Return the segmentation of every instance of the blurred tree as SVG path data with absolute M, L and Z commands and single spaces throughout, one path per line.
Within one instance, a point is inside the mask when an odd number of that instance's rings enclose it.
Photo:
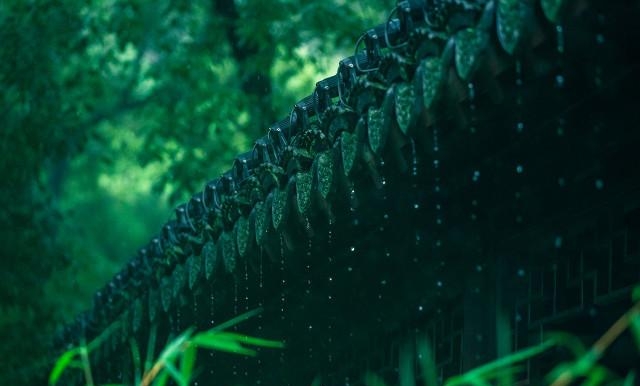
M 351 54 L 360 32 L 383 21 L 393 1 L 371 2 L 264 0 L 117 0 L 95 1 L 65 0 L 6 0 L 0 3 L 0 171 L 3 183 L 0 192 L 0 333 L 3 344 L 0 353 L 0 378 L 9 381 L 26 366 L 46 357 L 46 343 L 54 326 L 90 305 L 91 294 L 116 271 L 169 215 L 167 206 L 183 200 L 231 165 L 232 158 L 249 147 L 271 123 L 286 115 L 294 102 L 312 92 L 314 82 L 334 72 L 339 58 Z

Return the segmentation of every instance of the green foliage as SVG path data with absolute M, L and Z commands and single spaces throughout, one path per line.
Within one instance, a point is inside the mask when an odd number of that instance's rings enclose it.
M 459 375 L 450 378 L 444 381 L 444 386 L 488 386 L 493 385 L 510 386 L 515 384 L 516 376 L 526 369 L 527 362 L 539 360 L 540 355 L 554 348 L 561 347 L 569 349 L 575 359 L 558 363 L 545 377 L 545 384 L 553 386 L 564 386 L 573 384 L 577 380 L 582 380 L 582 385 L 596 386 L 601 385 L 633 385 L 637 375 L 635 369 L 629 369 L 623 378 L 598 362 L 611 344 L 629 329 L 634 334 L 634 323 L 638 323 L 640 312 L 640 303 L 637 298 L 637 286 L 632 295 L 635 304 L 623 315 L 588 349 L 584 345 L 579 338 L 567 332 L 557 332 L 546 334 L 546 339 L 537 345 L 509 354 Z M 414 386 L 421 384 L 428 386 L 440 384 L 436 376 L 436 365 L 428 338 L 420 334 L 415 340 L 415 353 L 410 348 L 414 344 L 406 344 L 400 349 L 398 386 Z M 386 386 L 384 379 L 372 372 L 366 372 L 363 377 L 363 383 L 367 386 Z M 422 382 L 418 383 L 414 367 L 417 354 Z M 640 352 L 640 344 L 637 351 Z
M 195 328 L 189 328 L 176 337 L 170 340 L 154 361 L 153 356 L 155 345 L 156 331 L 155 327 L 150 330 L 148 349 L 144 370 L 144 375 L 140 376 L 140 355 L 137 343 L 132 338 L 131 343 L 133 360 L 136 368 L 135 373 L 136 385 L 145 386 L 149 385 L 160 386 L 166 385 L 170 378 L 180 386 L 188 386 L 193 378 L 198 349 L 214 350 L 241 355 L 256 356 L 256 351 L 251 347 L 274 348 L 283 348 L 284 344 L 278 341 L 270 340 L 223 331 L 234 326 L 260 313 L 261 308 L 248 312 L 203 332 L 196 333 Z M 49 385 L 57 385 L 66 369 L 77 368 L 84 370 L 87 386 L 93 386 L 90 364 L 88 360 L 88 354 L 96 349 L 104 342 L 117 326 L 114 325 L 90 343 L 69 349 L 58 358 L 49 376 Z
M 48 340 L 55 326 L 90 306 L 91 295 L 153 234 L 170 214 L 168 207 L 186 198 L 231 165 L 232 157 L 250 147 L 251 141 L 263 134 L 268 125 L 286 115 L 294 102 L 310 93 L 315 81 L 335 72 L 338 58 L 351 54 L 358 34 L 383 20 L 394 2 L 293 1 L 289 0 L 256 1 L 150 1 L 8 0 L 0 2 L 0 123 L 2 133 L 0 167 L 4 186 L 0 193 L 0 336 L 2 340 L 0 377 L 15 384 L 28 369 L 15 370 L 46 356 Z

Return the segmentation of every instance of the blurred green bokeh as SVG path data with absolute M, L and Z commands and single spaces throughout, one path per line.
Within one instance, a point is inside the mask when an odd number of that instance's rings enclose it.
M 352 54 L 355 41 L 364 30 L 383 21 L 394 2 L 256 0 L 132 1 L 116 0 L 94 1 L 6 0 L 0 3 L 0 140 L 2 188 L 0 192 L 0 312 L 0 379 L 10 380 L 12 372 L 36 363 L 46 356 L 46 344 L 54 328 L 90 306 L 92 295 L 171 217 L 171 208 L 230 167 L 233 157 L 249 148 L 271 123 L 283 118 L 297 100 L 311 93 L 315 82 L 335 72 L 339 58 Z

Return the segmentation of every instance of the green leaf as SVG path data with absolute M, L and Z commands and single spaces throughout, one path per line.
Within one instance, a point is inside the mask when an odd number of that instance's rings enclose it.
M 134 375 L 134 384 L 139 384 L 141 380 L 142 372 L 141 361 L 141 357 L 139 347 L 135 338 L 131 338 L 130 341 L 132 359 L 133 363 Z
M 461 79 L 466 81 L 469 80 L 477 65 L 478 59 L 488 40 L 488 34 L 484 31 L 473 28 L 467 28 L 457 32 L 455 39 L 456 48 L 455 51 L 455 64 L 458 75 Z
M 388 132 L 384 130 L 384 119 L 382 111 L 379 109 L 373 108 L 369 108 L 367 115 L 367 124 L 368 132 L 369 144 L 372 150 L 376 153 L 380 153 L 382 149 L 386 143 Z
M 310 172 L 298 172 L 296 175 L 296 194 L 297 208 L 299 213 L 302 218 L 307 217 L 311 204 L 311 190 L 312 176 Z
M 541 0 L 541 6 L 544 13 L 548 20 L 553 23 L 558 24 L 560 20 L 562 12 L 565 8 L 566 4 L 566 0 Z
M 197 348 L 194 344 L 189 344 L 183 353 L 180 365 L 180 371 L 183 378 L 187 380 L 187 385 L 192 378 L 193 371 L 197 354 Z
M 188 258 L 187 262 L 188 272 L 188 283 L 189 289 L 193 289 L 196 283 L 200 276 L 201 272 L 202 257 L 193 255 Z
M 160 290 L 160 298 L 163 310 L 165 311 L 165 313 L 169 311 L 171 304 L 173 292 L 173 284 L 170 278 L 166 277 L 162 279 L 159 290 Z
M 49 385 L 55 385 L 64 371 L 70 364 L 74 359 L 80 352 L 80 348 L 74 348 L 67 351 L 60 356 L 57 360 L 50 374 L 49 379 Z
M 553 340 L 557 345 L 562 346 L 569 349 L 573 354 L 576 358 L 584 356 L 587 352 L 586 348 L 580 339 L 574 335 L 564 332 L 558 332 L 554 331 L 545 333 L 545 338 Z
M 196 328 L 190 327 L 184 331 L 170 342 L 165 348 L 161 354 L 159 359 L 164 360 L 174 358 L 176 354 L 183 352 L 183 347 L 186 343 L 191 337 Z
M 380 377 L 373 373 L 369 372 L 367 372 L 364 377 L 363 381 L 366 386 L 386 386 L 385 382 Z
M 166 362 L 165 364 L 164 362 L 164 368 L 170 375 L 178 384 L 180 386 L 188 386 L 189 382 L 189 379 L 185 378 L 181 373 L 174 365 L 174 364 L 170 362 Z
M 279 230 L 285 220 L 287 207 L 286 203 L 287 201 L 287 192 L 286 187 L 284 190 L 277 188 L 273 190 L 272 197 L 272 220 L 274 229 Z
M 333 159 L 330 152 L 323 152 L 317 157 L 316 161 L 316 169 L 315 167 L 317 185 L 317 189 L 320 194 L 322 198 L 327 199 L 330 193 L 333 189 L 334 177 L 333 163 Z
M 406 135 L 415 117 L 414 109 L 415 103 L 415 93 L 413 88 L 407 83 L 400 83 L 395 86 L 397 90 L 395 94 L 395 110 L 396 120 L 401 131 Z
M 269 223 L 267 218 L 268 214 L 267 212 L 270 208 L 270 206 L 265 205 L 261 202 L 258 202 L 255 206 L 253 210 L 255 213 L 255 226 L 256 230 L 255 234 L 256 242 L 259 246 L 262 246 L 265 240 Z
M 517 0 L 499 0 L 497 11 L 497 31 L 498 39 L 502 47 L 508 54 L 513 55 L 520 44 L 525 34 L 525 23 L 528 19 L 531 11 L 525 1 Z
M 208 332 L 221 331 L 236 325 L 257 315 L 261 313 L 264 310 L 261 308 L 255 308 L 257 309 L 251 310 L 233 318 L 228 321 L 214 327 L 208 330 Z
M 630 318 L 629 323 L 629 328 L 634 339 L 636 345 L 639 351 L 640 351 L 640 312 L 636 311 L 634 311 L 630 313 L 629 318 Z
M 225 333 L 228 338 L 235 339 L 244 344 L 261 347 L 268 348 L 283 348 L 285 347 L 284 343 L 278 341 L 248 336 L 246 335 L 229 332 Z
M 137 298 L 134 302 L 131 314 L 131 324 L 134 332 L 137 332 L 140 328 L 142 324 L 143 314 L 143 305 L 141 299 Z
M 437 98 L 444 82 L 444 74 L 442 60 L 440 57 L 429 57 L 423 60 L 422 60 L 417 70 L 416 81 L 420 83 L 416 86 L 420 91 L 421 89 L 422 102 L 425 108 L 429 109 Z
M 149 338 L 147 346 L 147 351 L 145 359 L 145 364 L 144 368 L 143 373 L 147 373 L 151 368 L 153 364 L 153 354 L 155 350 L 155 346 L 157 334 L 157 324 L 153 323 L 149 331 Z
M 222 253 L 222 260 L 224 264 L 225 271 L 228 273 L 232 273 L 235 271 L 237 264 L 237 253 L 235 240 L 229 232 L 223 232 L 218 240 L 221 245 Z
M 356 137 L 352 134 L 346 131 L 342 131 L 340 138 L 340 148 L 344 175 L 348 177 L 350 175 L 354 168 L 358 152 L 358 143 Z M 359 123 L 363 121 L 359 121 Z
M 166 386 L 169 379 L 169 375 L 168 371 L 164 368 L 162 368 L 157 375 L 154 380 L 153 383 L 154 386 Z
M 594 386 L 601 385 L 608 375 L 608 373 L 604 367 L 600 366 L 595 367 L 590 369 L 586 374 L 586 380 L 582 384 L 582 386 Z
M 187 273 L 184 268 L 183 264 L 177 264 L 175 267 L 172 275 L 173 287 L 172 295 L 174 299 L 178 299 L 182 291 L 187 283 Z
M 238 253 L 241 257 L 247 257 L 248 252 L 250 248 L 252 236 L 250 232 L 250 222 L 244 216 L 240 216 L 236 222 L 234 229 L 235 234 Z
M 426 335 L 424 337 L 417 339 L 416 343 L 418 356 L 422 359 L 419 362 L 424 379 L 427 385 L 437 385 L 438 383 L 437 371 L 434 357 L 430 341 Z
M 555 340 L 549 339 L 536 346 L 524 349 L 476 368 L 462 375 L 451 378 L 444 384 L 447 386 L 462 385 L 466 383 L 483 384 L 486 384 L 481 380 L 489 374 L 495 373 L 495 371 L 503 368 L 512 366 L 517 363 L 523 361 L 540 354 L 555 345 Z
M 256 351 L 242 346 L 237 340 L 225 338 L 225 332 L 215 332 L 211 333 L 207 332 L 196 335 L 191 341 L 195 345 L 202 348 L 212 349 L 241 355 L 252 356 L 256 356 Z
M 158 290 L 151 288 L 148 293 L 148 309 L 149 321 L 152 322 L 154 321 L 159 307 L 159 299 Z
M 203 256 L 204 262 L 205 279 L 209 280 L 214 272 L 216 266 L 217 260 L 217 249 L 213 241 L 208 241 L 202 248 L 201 256 Z
M 633 370 L 629 372 L 625 378 L 622 386 L 631 386 L 635 385 L 635 370 Z
M 401 346 L 399 354 L 399 386 L 414 386 L 416 382 L 415 377 L 414 365 L 415 361 L 414 354 L 411 346 L 407 342 Z
M 638 286 L 635 286 L 632 292 L 632 300 L 634 303 L 639 302 L 640 302 L 640 285 L 636 285 Z

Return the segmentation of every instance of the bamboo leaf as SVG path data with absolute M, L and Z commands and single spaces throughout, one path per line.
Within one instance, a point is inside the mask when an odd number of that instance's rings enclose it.
M 421 359 L 419 363 L 426 385 L 432 386 L 438 385 L 437 369 L 436 371 L 435 359 L 433 353 L 431 349 L 431 344 L 427 337 L 422 339 L 418 339 L 416 343 L 418 355 Z
M 161 353 L 159 357 L 159 362 L 170 362 L 174 360 L 176 356 L 182 352 L 184 345 L 191 336 L 194 330 L 193 327 L 186 330 L 181 334 L 170 342 Z
M 587 350 L 586 348 L 580 339 L 573 335 L 565 332 L 559 332 L 556 331 L 552 332 L 547 332 L 545 335 L 546 338 L 551 339 L 555 341 L 557 345 L 567 348 L 572 352 L 575 357 L 580 357 L 586 354 Z
M 167 383 L 169 379 L 169 373 L 163 368 L 154 379 L 153 384 L 155 386 L 165 386 Z
M 144 373 L 147 373 L 151 368 L 153 364 L 153 354 L 155 350 L 155 344 L 157 333 L 157 324 L 153 323 L 151 327 L 149 333 L 149 339 L 147 347 L 147 351 L 145 359 Z
M 635 383 L 635 371 L 633 370 L 629 372 L 625 378 L 622 386 L 633 386 Z
M 640 312 L 634 312 L 630 314 L 629 327 L 630 330 L 635 342 L 638 349 L 640 352 Z
M 181 366 L 180 371 L 183 378 L 187 380 L 187 384 L 191 380 L 197 354 L 197 347 L 190 343 L 185 350 L 184 350 L 180 365 Z
M 212 328 L 207 332 L 217 331 L 221 331 L 238 324 L 259 314 L 264 310 L 260 307 L 242 314 L 231 319 L 230 320 Z
M 540 344 L 514 353 L 476 368 L 460 376 L 453 377 L 446 382 L 445 385 L 450 386 L 457 385 L 461 385 L 465 383 L 484 384 L 484 381 L 480 382 L 481 379 L 488 374 L 494 373 L 497 370 L 509 366 L 511 366 L 519 362 L 526 360 L 543 352 L 555 345 L 555 341 L 550 339 Z
M 136 340 L 133 337 L 130 341 L 134 371 L 134 384 L 139 384 L 141 379 L 141 359 L 139 347 Z
M 74 348 L 68 351 L 67 351 L 60 356 L 57 360 L 50 374 L 49 379 L 49 385 L 55 385 L 66 368 L 69 367 L 74 358 L 80 354 L 80 348 Z
M 377 375 L 370 372 L 369 372 L 365 374 L 363 381 L 366 386 L 386 386 L 385 382 L 378 376 Z
M 250 345 L 267 348 L 285 348 L 284 343 L 277 341 L 248 336 L 240 334 L 228 332 L 218 334 L 223 334 L 226 336 L 222 339 L 229 339 L 236 340 L 245 344 Z
M 251 356 L 255 356 L 257 351 L 243 347 L 237 340 L 230 339 L 226 339 L 223 337 L 223 333 L 216 333 L 212 334 L 208 333 L 202 333 L 204 334 L 199 334 L 194 337 L 191 342 L 195 345 L 202 348 L 211 349 L 242 355 Z
M 165 367 L 167 373 L 177 382 L 179 386 L 188 386 L 189 380 L 183 377 L 183 376 L 179 370 L 175 367 L 173 363 L 169 362 L 165 362 L 167 363 L 164 363 L 164 369 Z

